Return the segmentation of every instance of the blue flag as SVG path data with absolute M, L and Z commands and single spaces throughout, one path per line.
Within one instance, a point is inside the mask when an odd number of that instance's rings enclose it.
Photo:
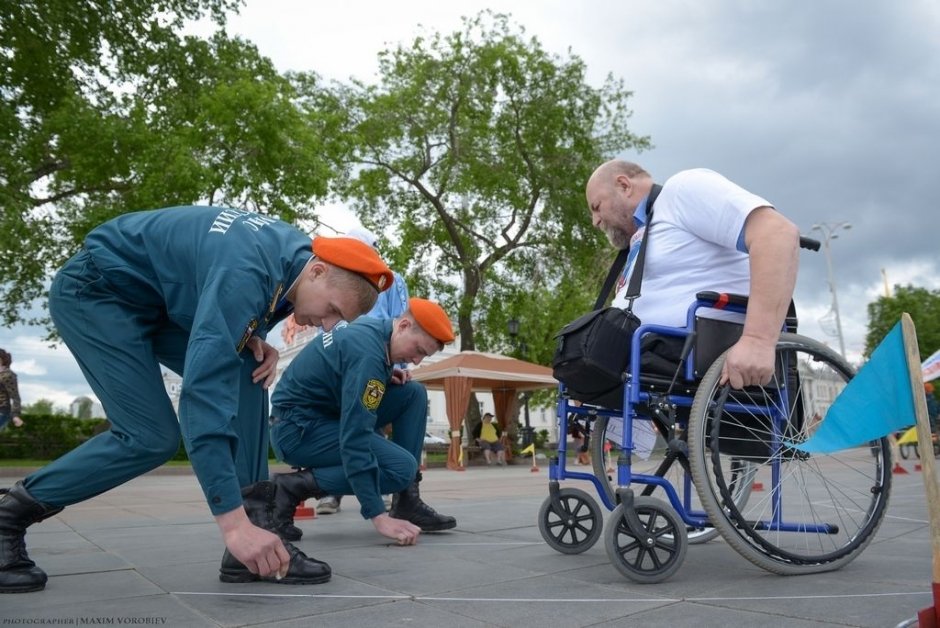
M 869 360 L 836 398 L 818 429 L 810 438 L 801 444 L 787 443 L 789 447 L 809 453 L 829 453 L 858 446 L 885 436 L 915 423 L 916 419 L 910 374 L 904 346 L 901 324 L 899 322 L 873 352 Z

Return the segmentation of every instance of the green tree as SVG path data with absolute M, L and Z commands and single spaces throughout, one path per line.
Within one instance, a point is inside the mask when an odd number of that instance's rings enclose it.
M 29 415 L 42 416 L 56 414 L 68 414 L 60 410 L 55 409 L 52 401 L 47 399 L 41 398 L 30 404 L 24 405 L 22 409 L 22 415 Z
M 219 31 L 207 40 L 179 35 L 183 21 L 208 13 L 221 25 L 224 14 L 242 3 L 238 0 L 125 0 L 117 4 L 47 0 L 11 3 L 0 18 L 0 49 L 10 63 L 0 66 L 0 250 L 6 267 L 0 289 L 0 320 L 7 325 L 23 321 L 29 305 L 44 295 L 46 279 L 79 245 L 86 233 L 99 223 L 124 212 L 198 202 L 246 207 L 294 221 L 312 217 L 315 200 L 326 194 L 333 167 L 326 138 L 332 136 L 331 121 L 320 116 L 320 89 L 315 75 L 280 75 L 253 45 Z
M 868 331 L 866 335 L 864 355 L 866 359 L 900 319 L 902 313 L 906 312 L 911 316 L 916 328 L 921 361 L 925 359 L 940 347 L 940 290 L 930 290 L 910 285 L 904 286 L 895 285 L 893 297 L 881 297 L 868 305 Z
M 462 349 L 507 348 L 505 321 L 513 317 L 523 319 L 530 358 L 545 362 L 551 337 L 563 323 L 588 306 L 612 254 L 590 224 L 582 189 L 593 167 L 620 151 L 648 147 L 648 139 L 633 135 L 627 128 L 629 91 L 610 76 L 600 89 L 587 85 L 585 64 L 573 54 L 563 59 L 545 52 L 536 38 L 526 39 L 523 30 L 510 24 L 507 16 L 484 12 L 450 35 L 433 34 L 380 54 L 380 80 L 376 86 L 354 81 L 336 90 L 337 107 L 348 115 L 348 136 L 354 148 L 348 163 L 349 179 L 340 192 L 352 201 L 363 222 L 379 230 L 394 229 L 400 244 L 391 257 L 392 266 L 406 271 L 413 292 L 438 296 L 457 317 Z M 486 330 L 477 336 L 477 325 Z

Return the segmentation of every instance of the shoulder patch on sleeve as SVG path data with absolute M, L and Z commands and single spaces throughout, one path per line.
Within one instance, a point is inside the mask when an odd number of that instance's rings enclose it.
M 378 380 L 374 379 L 370 379 L 366 385 L 362 395 L 362 403 L 369 411 L 375 411 L 379 406 L 385 391 L 385 384 Z

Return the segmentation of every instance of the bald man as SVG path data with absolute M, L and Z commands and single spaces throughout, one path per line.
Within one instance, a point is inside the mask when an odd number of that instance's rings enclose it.
M 651 224 L 643 276 L 642 296 L 633 303 L 633 310 L 643 322 L 671 326 L 684 326 L 688 307 L 695 299 L 697 293 L 705 290 L 750 295 L 741 338 L 733 345 L 723 368 L 722 381 L 729 381 L 734 388 L 768 383 L 774 371 L 774 351 L 793 293 L 798 267 L 799 232 L 796 226 L 764 199 L 745 190 L 714 171 L 703 169 L 683 170 L 666 180 L 656 200 L 651 222 L 646 209 L 654 181 L 642 167 L 629 161 L 611 160 L 596 169 L 586 185 L 586 197 L 593 225 L 604 232 L 611 244 L 620 249 L 631 247 L 630 256 L 616 287 L 613 306 L 626 307 L 625 293 L 643 231 Z

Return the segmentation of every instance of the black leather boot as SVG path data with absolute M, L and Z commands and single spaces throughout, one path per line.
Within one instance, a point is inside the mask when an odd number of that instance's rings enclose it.
M 299 503 L 307 499 L 318 499 L 324 497 L 325 493 L 319 489 L 312 472 L 306 468 L 292 473 L 274 475 L 273 482 L 276 487 L 274 518 L 276 528 L 275 532 L 280 535 L 283 540 L 294 541 L 301 539 L 303 531 L 294 524 L 294 517 L 296 509 Z
M 262 580 L 282 584 L 315 584 L 329 581 L 331 577 L 331 568 L 327 563 L 308 557 L 289 542 L 284 542 L 285 547 L 290 555 L 288 574 L 279 580 L 274 576 L 262 576 L 252 573 L 226 549 L 222 559 L 219 578 L 223 583 L 242 583 Z M 242 494 L 244 506 L 251 522 L 256 526 L 275 532 L 274 514 L 276 494 L 276 488 L 273 482 L 264 481 L 242 488 Z
M 0 498 L 0 593 L 19 593 L 43 590 L 47 581 L 47 575 L 28 556 L 25 544 L 26 527 L 61 512 L 62 507 L 52 507 L 36 501 L 27 491 L 20 480 L 11 489 L 3 489 Z
M 441 515 L 421 500 L 418 485 L 422 479 L 422 475 L 419 471 L 414 482 L 406 489 L 394 495 L 391 509 L 388 514 L 392 517 L 406 520 L 421 528 L 423 532 L 433 532 L 451 529 L 456 526 L 456 519 L 451 516 Z

